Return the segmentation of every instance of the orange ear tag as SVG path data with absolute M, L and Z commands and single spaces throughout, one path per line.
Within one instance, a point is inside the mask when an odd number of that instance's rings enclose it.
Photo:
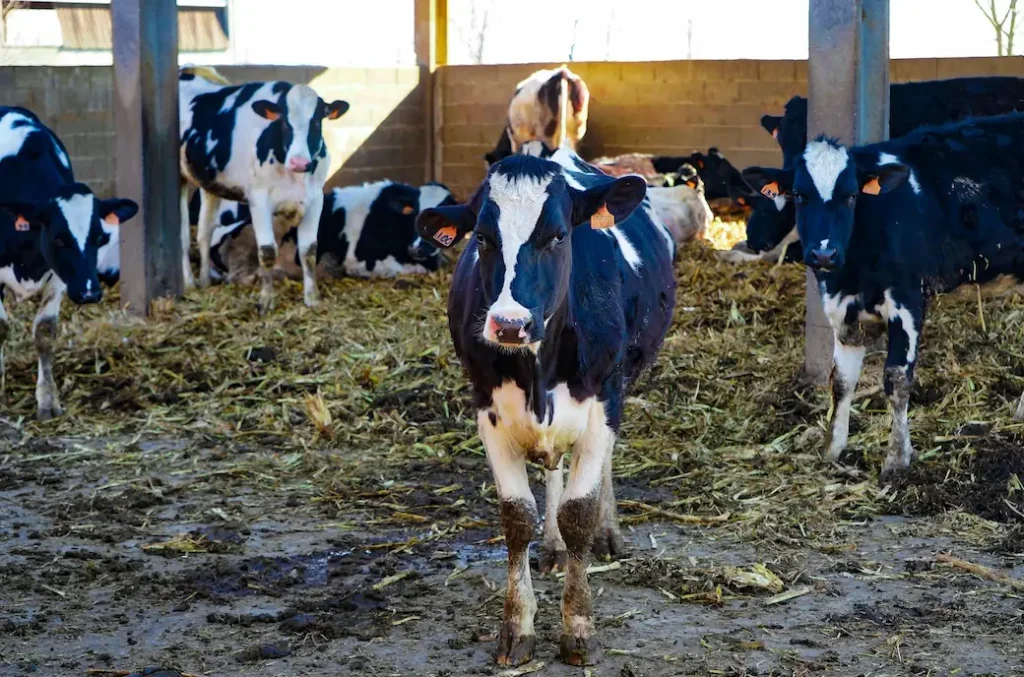
M 114 226 L 119 226 L 120 222 L 119 218 L 113 212 L 104 217 L 104 222 L 109 225 Z
M 772 130 L 772 135 L 773 139 L 777 139 L 778 135 L 778 128 L 776 128 Z
M 881 191 L 881 187 L 877 177 L 874 177 L 862 186 L 862 192 L 866 194 L 873 195 L 879 195 Z
M 605 229 L 615 226 L 615 221 L 614 216 L 610 214 L 606 205 L 602 205 L 591 217 L 590 222 L 591 227 L 598 230 Z
M 740 198 L 737 198 L 737 202 L 742 206 L 746 206 L 747 204 L 746 199 L 742 197 L 738 197 Z
M 15 227 L 16 231 L 23 232 L 27 232 L 31 229 L 29 221 L 19 214 L 16 218 L 15 223 Z
M 697 189 L 698 185 L 697 181 L 695 180 L 689 180 L 691 181 L 686 181 L 686 185 L 692 188 L 693 189 Z
M 414 213 L 415 212 L 415 208 L 409 205 L 405 205 L 402 210 L 402 214 L 405 215 L 409 215 Z
M 766 197 L 774 200 L 779 194 L 779 186 L 778 182 L 772 182 L 762 187 L 760 193 Z
M 457 229 L 453 224 L 440 229 L 433 234 L 433 239 L 445 247 L 450 247 L 455 241 L 457 234 Z

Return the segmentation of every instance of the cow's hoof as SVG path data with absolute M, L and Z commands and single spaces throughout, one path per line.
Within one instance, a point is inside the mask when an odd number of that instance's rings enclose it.
M 52 404 L 48 406 L 40 406 L 37 411 L 37 419 L 40 421 L 47 421 L 62 416 L 64 412 L 63 408 L 58 404 Z
M 257 308 L 258 314 L 262 317 L 270 313 L 274 308 L 274 301 L 272 297 L 267 298 L 261 296 L 257 303 Z
M 307 307 L 312 308 L 318 306 L 321 300 L 320 296 L 318 295 L 308 295 L 304 297 L 304 302 Z
M 542 546 L 541 548 L 538 566 L 539 573 L 543 575 L 548 573 L 565 571 L 567 560 L 567 552 L 564 545 L 560 547 L 552 547 Z
M 564 663 L 575 666 L 589 666 L 597 664 L 602 656 L 602 649 L 596 639 L 592 637 L 575 637 L 571 635 L 563 634 L 560 639 L 559 658 Z
M 498 665 L 504 667 L 514 667 L 530 662 L 533 658 L 536 641 L 536 635 L 516 635 L 508 624 L 503 624 L 498 640 L 496 659 Z
M 885 486 L 893 484 L 894 482 L 907 474 L 909 470 L 909 466 L 901 463 L 891 463 L 887 461 L 884 465 L 880 474 L 879 482 L 880 486 Z
M 616 527 L 603 527 L 598 529 L 595 535 L 591 550 L 595 558 L 599 560 L 609 560 L 618 558 L 625 553 L 625 543 L 618 528 Z

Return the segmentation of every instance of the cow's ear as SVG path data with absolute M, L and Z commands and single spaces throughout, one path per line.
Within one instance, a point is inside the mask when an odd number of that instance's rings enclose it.
M 742 171 L 742 178 L 752 189 L 770 199 L 790 193 L 792 188 L 793 172 L 789 170 L 757 167 L 750 167 Z
M 475 228 L 476 216 L 471 207 L 464 205 L 431 208 L 420 212 L 415 225 L 421 237 L 440 247 L 449 248 L 459 242 Z
M 9 218 L 13 223 L 15 231 L 26 232 L 40 225 L 43 219 L 43 213 L 36 206 L 29 203 L 15 202 L 8 202 L 4 203 L 0 203 L 0 212 Z
M 255 113 L 261 117 L 271 121 L 277 121 L 281 116 L 281 109 L 277 104 L 264 100 L 253 101 L 252 108 Z
M 700 179 L 697 170 L 687 162 L 679 167 L 677 174 L 678 174 L 678 179 L 683 183 L 696 190 L 700 184 Z
M 628 218 L 641 203 L 646 195 L 647 184 L 640 176 L 626 175 L 606 184 L 581 191 L 568 186 L 573 205 L 572 224 L 578 225 L 589 221 L 592 228 L 599 229 L 609 228 Z
M 893 163 L 872 167 L 868 169 L 858 168 L 858 178 L 861 188 L 861 192 L 870 195 L 887 194 L 904 183 L 910 175 L 910 169 L 907 165 L 900 163 Z
M 419 190 L 411 188 L 400 192 L 397 191 L 388 198 L 387 205 L 394 212 L 401 215 L 412 215 L 417 212 L 419 203 Z
M 346 113 L 349 109 L 350 105 L 347 101 L 341 100 L 336 100 L 326 105 L 326 111 L 325 118 L 329 120 L 334 120 L 338 119 Z
M 130 219 L 138 213 L 138 204 L 130 199 L 116 198 L 106 200 L 100 201 L 100 217 L 109 225 L 116 226 Z
M 779 128 L 781 127 L 782 117 L 777 116 L 763 115 L 760 121 L 762 126 L 773 138 L 777 138 Z

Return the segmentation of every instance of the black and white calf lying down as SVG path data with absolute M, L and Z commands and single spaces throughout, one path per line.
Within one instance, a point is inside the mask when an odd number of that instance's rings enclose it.
M 316 241 L 330 159 L 322 133 L 322 121 L 337 119 L 350 108 L 346 101 L 324 102 L 311 87 L 283 82 L 258 82 L 232 86 L 210 68 L 185 67 L 179 71 L 179 103 L 182 177 L 202 191 L 198 230 L 200 261 L 200 284 L 209 284 L 211 275 L 210 244 L 220 200 L 245 201 L 249 208 L 258 247 L 261 279 L 260 308 L 267 311 L 273 304 L 272 270 L 277 256 L 274 219 L 288 221 L 297 228 L 297 243 L 303 276 L 305 305 L 312 306 L 319 301 L 315 277 Z M 182 188 L 182 245 L 189 241 L 186 199 L 187 185 Z M 191 267 L 186 253 L 183 264 L 186 283 L 191 281 Z
M 420 187 L 385 180 L 357 186 L 332 189 L 326 193 L 318 229 L 317 276 L 393 277 L 398 275 L 421 274 L 437 270 L 442 258 L 438 249 L 418 235 L 415 226 L 416 217 L 422 209 L 456 204 L 452 194 L 444 184 L 432 182 Z M 245 204 L 222 200 L 211 242 L 211 275 L 220 280 L 247 282 L 254 278 L 258 265 L 258 254 L 249 211 Z M 296 249 L 296 229 L 275 226 L 275 236 L 280 245 L 274 272 L 295 279 L 301 279 L 302 272 Z M 189 203 L 190 220 L 195 221 L 199 211 L 198 194 Z
M 508 586 L 496 659 L 501 666 L 529 662 L 535 646 L 534 618 L 536 606 L 527 559 L 537 515 L 537 508 L 528 480 L 526 460 L 534 460 L 547 467 L 547 507 L 540 569 L 548 571 L 565 563 L 566 577 L 562 600 L 561 660 L 578 665 L 593 663 L 598 655 L 585 562 L 589 553 L 617 553 L 622 547 L 612 486 L 611 459 L 627 389 L 655 357 L 671 320 L 675 301 L 674 244 L 646 200 L 644 179 L 634 176 L 613 179 L 583 162 L 573 152 L 562 148 L 548 160 L 519 154 L 495 164 L 469 205 L 425 210 L 417 221 L 422 236 L 447 247 L 473 234 L 457 265 L 448 304 L 449 325 L 455 347 L 471 379 L 479 432 L 494 474 L 508 554 Z M 572 450 L 568 484 L 563 489 L 562 455 Z
M 919 130 L 888 142 L 849 148 L 822 137 L 811 142 L 789 170 L 751 169 L 744 174 L 756 189 L 774 183 L 795 201 L 797 225 L 806 264 L 814 269 L 822 291 L 824 308 L 836 338 L 832 376 L 833 408 L 825 458 L 836 460 L 847 445 L 851 406 L 870 332 L 888 329 L 888 350 L 883 379 L 893 416 L 889 448 L 882 472 L 883 481 L 908 466 L 913 456 L 908 421 L 908 403 L 928 297 L 968 283 L 985 284 L 1005 275 L 1024 281 L 1024 160 L 1019 151 L 1024 145 L 1024 115 L 1014 114 Z M 1015 416 L 1024 418 L 1024 397 Z
M 95 303 L 103 298 L 96 260 L 106 260 L 105 270 L 110 271 L 110 256 L 117 257 L 117 225 L 136 215 L 137 203 L 122 199 L 98 200 L 87 186 L 75 182 L 67 151 L 56 135 L 27 109 L 0 106 L 0 285 L 9 290 L 19 302 L 41 293 L 42 300 L 33 324 L 33 337 L 39 356 L 36 396 L 38 417 L 46 420 L 63 412 L 52 372 L 52 354 L 61 302 L 66 292 L 75 304 Z M 0 346 L 8 335 L 8 315 L 0 302 Z
M 893 84 L 890 89 L 890 137 L 899 138 L 922 126 L 946 124 L 970 117 L 1007 114 L 1024 110 L 1024 78 L 1006 77 L 971 77 L 954 79 Z M 746 244 L 751 249 L 765 255 L 745 258 L 777 258 L 785 253 L 786 246 L 795 241 L 795 211 L 791 202 L 769 190 L 767 196 L 755 195 L 747 198 L 753 210 L 748 220 Z M 797 96 L 787 102 L 783 117 L 764 115 L 761 122 L 766 131 L 775 137 L 783 154 L 783 166 L 788 167 L 804 150 L 807 140 L 807 99 Z

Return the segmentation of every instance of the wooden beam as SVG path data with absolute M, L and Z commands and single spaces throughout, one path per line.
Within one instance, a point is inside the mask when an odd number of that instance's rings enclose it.
M 440 180 L 440 174 L 435 171 L 435 155 L 440 152 L 440 141 L 434 129 L 438 126 L 437 110 L 440 106 L 440 101 L 436 95 L 435 72 L 439 67 L 447 64 L 448 42 L 447 0 L 414 0 L 414 38 L 417 63 L 420 68 L 420 86 L 423 90 L 425 135 L 425 152 L 424 181 Z
M 808 125 L 808 140 L 824 133 L 850 145 L 881 141 L 888 138 L 889 106 L 889 0 L 815 0 L 809 4 Z M 813 273 L 808 269 L 805 326 L 805 371 L 817 383 L 827 382 L 833 363 L 833 333 L 823 313 L 818 285 Z
M 113 40 L 115 123 L 118 133 L 116 156 L 116 186 L 118 195 L 136 200 L 141 208 L 136 219 L 120 229 L 122 301 L 136 314 L 147 314 L 152 300 L 164 296 L 180 297 L 183 291 L 179 203 L 179 135 L 177 65 L 177 8 L 175 0 L 119 0 L 111 6 Z

